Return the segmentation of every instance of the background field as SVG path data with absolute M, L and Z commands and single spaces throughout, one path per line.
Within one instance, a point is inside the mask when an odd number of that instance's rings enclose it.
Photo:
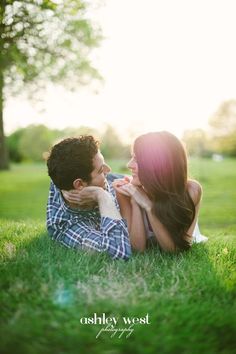
M 209 237 L 209 242 L 204 245 L 195 245 L 190 252 L 176 256 L 164 255 L 156 251 L 151 250 L 144 255 L 135 254 L 129 262 L 113 261 L 104 255 L 78 253 L 63 248 L 51 242 L 45 230 L 45 213 L 49 182 L 44 165 L 13 165 L 10 172 L 0 172 L 1 280 L 1 327 L 0 350 L 4 353 L 78 353 L 86 351 L 92 353 L 233 353 L 236 345 L 235 336 L 236 325 L 235 314 L 235 287 L 236 283 L 235 264 L 236 210 L 236 161 L 232 159 L 216 162 L 209 159 L 192 159 L 190 163 L 190 175 L 201 182 L 204 192 L 199 222 L 202 233 Z M 94 313 L 117 317 L 128 316 L 144 317 L 148 312 L 151 325 L 135 325 L 133 334 L 128 338 L 115 336 L 110 339 L 111 333 L 104 333 L 96 340 L 96 335 L 102 326 L 98 325 L 81 325 L 80 320 L 82 316 L 90 317 Z M 127 173 L 124 161 L 110 161 L 113 171 Z

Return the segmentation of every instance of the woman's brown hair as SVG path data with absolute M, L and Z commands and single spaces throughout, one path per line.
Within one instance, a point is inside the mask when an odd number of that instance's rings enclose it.
M 137 161 L 139 179 L 148 195 L 153 203 L 152 211 L 169 232 L 178 250 L 185 250 L 190 248 L 190 243 L 187 231 L 195 218 L 195 206 L 188 192 L 187 177 L 187 159 L 184 147 L 177 137 L 166 131 L 150 133 L 139 136 L 135 141 L 134 146 L 134 151 Z

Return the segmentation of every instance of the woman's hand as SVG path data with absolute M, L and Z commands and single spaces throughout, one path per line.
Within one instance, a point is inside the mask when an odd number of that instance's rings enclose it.
M 125 184 L 120 187 L 124 193 L 128 194 L 131 198 L 131 200 L 135 201 L 139 206 L 147 211 L 150 211 L 152 207 L 152 203 L 151 201 L 143 189 L 144 188 L 134 186 L 133 184 L 129 183 L 127 184 Z
M 113 181 L 112 185 L 116 192 L 117 192 L 128 197 L 130 197 L 130 194 L 123 189 L 122 187 L 125 185 L 130 183 L 132 179 L 130 178 L 132 177 L 126 176 L 122 179 L 117 179 Z

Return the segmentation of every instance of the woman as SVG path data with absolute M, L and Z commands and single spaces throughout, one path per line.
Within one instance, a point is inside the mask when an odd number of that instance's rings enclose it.
M 128 164 L 128 168 L 132 171 L 132 179 L 127 178 L 115 181 L 113 185 L 117 192 L 118 199 L 121 209 L 122 216 L 127 219 L 129 228 L 131 244 L 133 248 L 140 251 L 144 251 L 150 242 L 157 243 L 162 250 L 172 252 L 187 250 L 191 247 L 194 237 L 198 236 L 197 241 L 207 241 L 205 237 L 200 235 L 197 224 L 197 221 L 202 193 L 201 185 L 196 181 L 188 179 L 187 170 L 187 160 L 184 148 L 180 141 L 171 133 L 164 131 L 141 135 L 134 142 L 132 157 Z

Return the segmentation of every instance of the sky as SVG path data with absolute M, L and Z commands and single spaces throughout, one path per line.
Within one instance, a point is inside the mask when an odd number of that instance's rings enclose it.
M 93 6 L 88 15 L 101 26 L 105 39 L 100 47 L 94 50 L 93 59 L 104 79 L 104 83 L 97 92 L 93 87 L 79 88 L 74 94 L 61 87 L 49 85 L 39 105 L 22 98 L 8 98 L 5 109 L 5 133 L 9 134 L 16 129 L 31 124 L 44 124 L 52 128 L 77 127 L 84 125 L 101 130 L 108 124 L 112 125 L 125 141 L 130 141 L 134 136 L 149 131 L 168 130 L 180 137 L 185 129 L 206 128 L 209 120 L 222 102 L 236 97 L 236 47 L 235 43 L 236 25 L 235 16 L 236 0 L 108 0 L 104 0 L 99 7 Z

